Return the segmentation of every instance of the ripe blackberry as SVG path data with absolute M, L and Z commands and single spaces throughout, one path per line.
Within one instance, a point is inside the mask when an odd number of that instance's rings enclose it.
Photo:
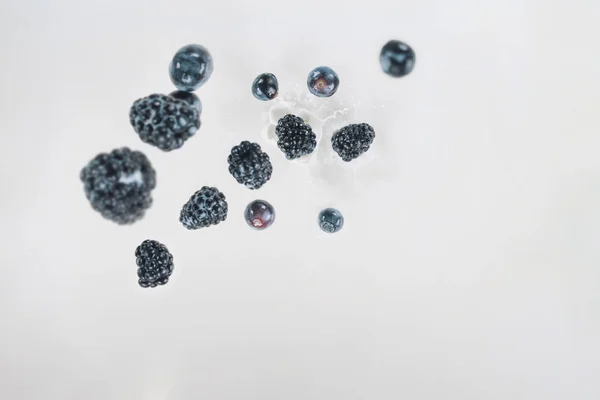
M 176 98 L 160 94 L 154 94 L 138 100 L 134 102 L 130 110 L 130 122 L 143 142 L 153 145 L 164 151 L 169 151 L 180 148 L 184 143 L 188 139 L 196 133 L 200 126 L 199 112 L 196 107 Z
M 276 134 L 278 138 L 277 146 L 285 153 L 286 158 L 291 160 L 312 153 L 316 146 L 316 136 L 313 132 L 311 127 L 303 121 L 300 117 L 289 114 L 279 120 L 276 129 Z
M 138 269 L 137 273 L 139 278 L 138 282 L 140 286 L 144 288 L 151 287 L 155 287 L 158 285 L 163 285 L 167 283 L 174 268 L 173 257 L 165 245 L 153 240 L 145 240 L 142 244 L 137 247 L 135 253 Z
M 352 124 L 345 127 L 334 133 L 332 137 L 332 142 L 333 148 L 344 161 L 349 162 L 368 150 L 374 139 L 375 135 L 374 129 L 369 125 L 365 123 L 359 124 Z
M 128 148 L 124 147 L 108 153 L 100 153 L 83 168 L 80 174 L 80 178 L 84 185 L 85 194 L 93 209 L 97 211 L 105 218 L 120 224 L 130 224 L 142 218 L 145 212 L 152 204 L 151 191 L 156 187 L 156 174 L 150 162 L 144 154 L 138 151 L 132 151 Z
M 271 177 L 273 169 L 268 155 L 261 151 L 260 145 L 246 141 L 242 141 L 239 145 L 232 148 L 231 153 L 228 158 L 229 167 L 229 171 L 238 182 L 253 190 L 262 187 Z
M 204 186 L 192 196 L 189 200 L 182 208 L 180 215 L 180 222 L 188 229 L 197 229 L 207 227 L 218 224 L 226 219 L 228 210 L 228 205 L 225 199 L 225 195 L 216 188 Z

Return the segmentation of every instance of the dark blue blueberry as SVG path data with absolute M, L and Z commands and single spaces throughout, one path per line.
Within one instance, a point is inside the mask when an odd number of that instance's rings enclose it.
M 194 91 L 204 84 L 209 78 L 213 70 L 213 63 L 211 55 L 203 46 L 192 44 L 180 49 L 174 56 L 169 68 L 170 76 L 173 83 L 179 90 L 186 91 Z
M 217 188 L 205 186 L 195 193 L 183 207 L 180 213 L 180 222 L 189 230 L 208 227 L 212 225 L 216 225 L 226 220 L 228 209 L 228 205 L 224 194 L 220 192 Z
M 172 97 L 160 94 L 154 94 L 152 95 L 135 101 L 130 110 L 130 122 L 136 132 L 142 141 L 157 147 L 164 151 L 169 151 L 180 148 L 188 139 L 196 133 L 200 126 L 199 114 L 197 109 L 182 100 L 179 100 Z
M 100 153 L 83 168 L 80 174 L 80 178 L 84 185 L 85 194 L 93 209 L 97 211 L 105 218 L 119 224 L 130 224 L 142 218 L 147 210 L 152 204 L 151 191 L 156 187 L 156 173 L 146 156 L 138 151 L 132 151 L 127 148 L 120 148 L 108 153 Z
M 185 101 L 188 104 L 192 106 L 197 109 L 199 115 L 201 114 L 202 108 L 202 104 L 198 96 L 192 92 L 180 91 L 175 91 L 168 95 L 176 99 Z
M 313 69 L 309 74 L 307 80 L 308 90 L 314 95 L 320 97 L 329 97 L 335 94 L 339 86 L 339 79 L 337 74 L 331 68 L 324 66 Z
M 368 124 L 362 123 L 360 124 L 352 124 L 344 127 L 334 133 L 331 140 L 333 149 L 344 161 L 348 162 L 356 158 L 369 149 L 375 137 L 375 130 Z
M 342 214 L 337 210 L 333 208 L 328 208 L 321 211 L 318 219 L 320 228 L 324 231 L 328 233 L 333 233 L 337 232 L 343 228 L 344 222 L 344 218 Z
M 263 230 L 267 228 L 272 225 L 275 219 L 275 210 L 271 204 L 263 200 L 255 200 L 249 204 L 246 208 L 244 216 L 246 221 L 249 226 L 257 230 Z
M 137 273 L 139 278 L 138 282 L 140 286 L 144 288 L 153 287 L 166 284 L 174 269 L 173 257 L 165 245 L 153 240 L 145 240 L 141 245 L 137 247 L 135 253 L 138 269 Z
M 229 171 L 238 183 L 244 184 L 248 188 L 253 190 L 262 187 L 271 177 L 273 169 L 268 155 L 262 151 L 260 145 L 246 141 L 242 141 L 238 146 L 233 147 L 227 161 L 229 165 Z
M 278 83 L 277 79 L 274 74 L 268 73 L 263 73 L 257 77 L 254 81 L 252 85 L 252 92 L 255 98 L 262 101 L 268 101 L 274 99 L 278 94 Z
M 413 70 L 416 60 L 415 52 L 413 50 L 409 45 L 397 40 L 392 40 L 383 46 L 380 55 L 380 63 L 382 68 L 385 73 L 393 77 L 402 77 L 409 74 Z

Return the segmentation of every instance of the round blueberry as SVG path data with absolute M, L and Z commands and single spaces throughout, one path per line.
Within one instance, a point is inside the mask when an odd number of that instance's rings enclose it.
M 329 97 L 335 94 L 339 86 L 339 78 L 335 71 L 330 68 L 325 66 L 314 68 L 309 74 L 307 80 L 308 90 L 314 95 L 318 97 Z
M 391 40 L 383 46 L 380 55 L 380 63 L 382 68 L 385 73 L 393 77 L 402 77 L 408 75 L 413 70 L 416 60 L 415 53 L 411 47 L 405 43 L 397 40 Z
M 343 228 L 344 222 L 344 218 L 342 214 L 337 210 L 333 208 L 328 208 L 321 211 L 318 219 L 320 228 L 324 231 L 328 233 L 333 233 L 337 232 Z
M 251 227 L 257 230 L 263 230 L 267 228 L 272 225 L 275 219 L 275 211 L 272 205 L 265 201 L 261 200 L 255 200 L 249 204 L 246 208 L 244 216 L 247 223 Z
M 197 109 L 198 113 L 200 114 L 202 110 L 202 104 L 198 96 L 191 92 L 181 91 L 173 91 L 169 96 L 176 99 L 185 101 L 187 103 Z
M 192 44 L 184 47 L 177 51 L 169 67 L 170 77 L 173 83 L 179 90 L 186 91 L 194 91 L 204 84 L 209 78 L 213 70 L 213 63 L 211 55 L 203 46 Z
M 254 81 L 252 85 L 252 95 L 259 100 L 264 101 L 268 101 L 274 99 L 278 94 L 278 83 L 277 79 L 274 74 L 268 73 L 263 73 L 258 76 Z

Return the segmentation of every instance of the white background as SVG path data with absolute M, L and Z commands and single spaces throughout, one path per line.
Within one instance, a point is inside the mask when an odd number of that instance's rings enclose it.
M 261 2 L 4 0 L 0 4 L 0 226 L 2 279 L 0 283 L 0 396 L 4 399 L 98 399 L 417 400 L 600 399 L 600 139 L 598 122 L 600 55 L 598 48 L 600 5 L 596 0 L 414 1 L 333 1 Z M 303 85 L 309 70 L 327 64 L 339 73 L 341 85 L 336 97 L 356 104 L 356 122 L 370 122 L 377 132 L 370 163 L 344 171 L 354 181 L 326 184 L 305 165 L 286 162 L 279 150 L 262 138 L 265 104 L 252 98 L 249 87 L 256 74 L 268 71 L 277 74 L 282 94 Z M 216 70 L 198 93 L 204 103 L 201 131 L 180 150 L 166 154 L 140 141 L 127 120 L 132 101 L 154 92 L 171 92 L 167 66 L 176 49 L 188 43 L 201 43 L 212 53 Z M 104 220 L 87 204 L 78 172 L 95 155 L 122 145 L 146 152 L 159 174 L 154 205 L 141 222 L 124 228 Z M 226 155 L 243 138 L 260 142 L 273 158 L 273 179 L 257 193 L 244 189 L 227 172 Z M 218 186 L 227 196 L 231 213 L 225 224 L 198 231 L 186 231 L 177 220 L 180 208 L 193 192 L 203 185 Z M 150 290 L 137 287 L 134 249 L 147 237 L 164 242 L 175 256 L 175 271 L 168 285 Z M 377 53 L 388 39 L 403 39 L 415 48 L 418 63 L 410 77 L 394 80 L 381 72 Z M 241 217 L 246 203 L 262 197 L 277 207 L 277 222 L 265 232 L 250 231 Z M 337 206 L 346 216 L 346 227 L 335 236 L 322 233 L 315 222 L 318 211 L 325 206 Z

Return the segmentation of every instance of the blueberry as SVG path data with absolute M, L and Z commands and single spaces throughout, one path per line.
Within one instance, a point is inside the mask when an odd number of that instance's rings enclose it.
M 251 227 L 257 230 L 263 230 L 267 228 L 272 225 L 275 219 L 275 211 L 272 205 L 265 201 L 261 200 L 255 200 L 249 204 L 246 208 L 244 216 L 247 223 Z
M 385 73 L 393 77 L 402 77 L 408 75 L 413 70 L 416 60 L 415 53 L 411 47 L 405 43 L 397 40 L 391 40 L 383 46 L 380 55 L 380 63 L 382 68 Z
M 274 74 L 268 73 L 263 73 L 257 77 L 254 81 L 252 85 L 252 95 L 259 100 L 264 101 L 268 101 L 273 99 L 277 97 L 279 88 L 277 79 Z
M 324 66 L 313 69 L 309 74 L 307 80 L 308 90 L 314 95 L 318 97 L 329 97 L 335 94 L 339 86 L 339 79 L 337 74 L 331 68 Z
M 166 284 L 174 269 L 173 258 L 172 254 L 168 251 L 167 247 L 159 242 L 154 240 L 145 240 L 141 245 L 137 247 L 135 253 L 136 259 L 136 263 L 138 267 L 138 283 L 142 288 L 154 287 Z
M 170 76 L 173 83 L 179 90 L 186 91 L 194 91 L 204 84 L 208 80 L 212 73 L 213 69 L 213 63 L 211 55 L 203 46 L 192 44 L 184 47 L 177 51 L 169 67 Z
M 328 208 L 321 211 L 318 219 L 320 228 L 324 231 L 328 233 L 333 233 L 337 232 L 343 228 L 344 222 L 344 218 L 342 214 L 337 210 L 333 208 Z
M 170 92 L 169 96 L 176 99 L 181 100 L 194 107 L 198 112 L 198 114 L 201 114 L 202 108 L 202 104 L 198 96 L 192 92 L 180 91 L 175 91 L 171 93 Z

